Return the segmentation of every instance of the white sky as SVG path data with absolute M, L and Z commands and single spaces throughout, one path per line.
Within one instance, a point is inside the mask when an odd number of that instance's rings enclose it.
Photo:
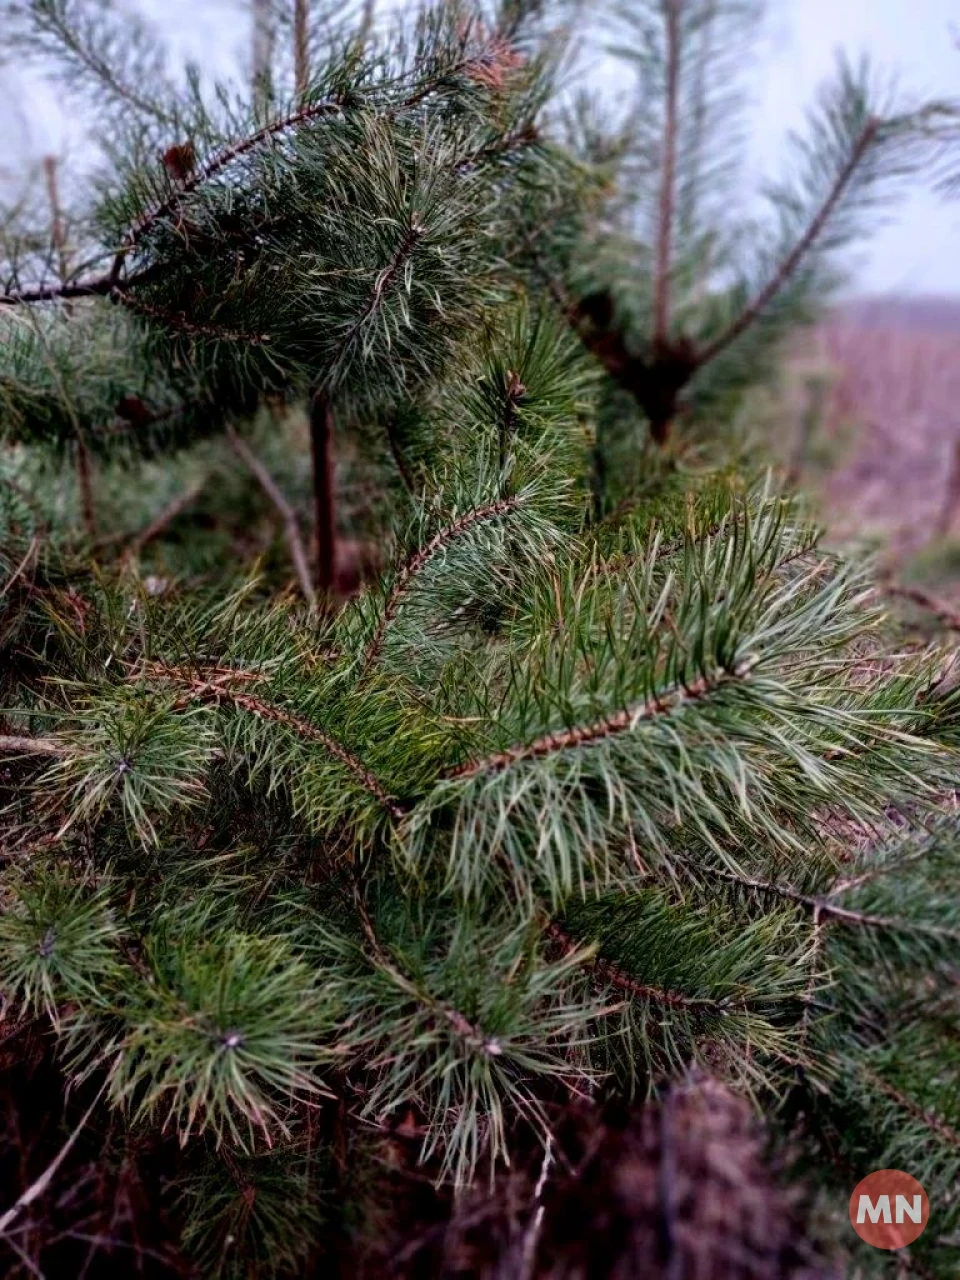
M 838 47 L 855 56 L 865 50 L 880 70 L 897 75 L 898 82 L 911 97 L 960 97 L 960 48 L 954 44 L 954 27 L 960 34 L 960 0 L 768 0 L 768 16 L 756 57 L 751 172 L 777 171 L 783 133 L 802 123 L 804 109 L 820 81 L 829 74 Z M 931 192 L 920 190 L 897 209 L 895 223 L 885 227 L 862 248 L 856 283 L 863 292 L 960 293 L 960 201 L 949 205 Z M 138 5 L 159 23 L 177 49 L 223 71 L 248 57 L 250 38 L 242 0 L 126 0 Z M 46 93 L 40 109 L 17 118 L 10 112 L 0 116 L 0 136 L 20 141 L 33 152 L 69 150 L 72 128 L 69 115 Z M 6 90 L 0 108 L 34 95 L 32 86 L 13 70 L 5 72 Z
M 856 55 L 865 50 L 879 69 L 894 75 L 905 93 L 922 98 L 960 97 L 960 17 L 960 0 L 770 0 L 765 49 L 771 56 L 759 59 L 758 77 L 763 80 L 755 141 L 756 154 L 775 166 L 779 140 L 785 129 L 801 123 L 803 110 L 820 81 L 829 74 L 838 47 Z M 866 246 L 858 283 L 868 291 L 960 294 L 960 202 L 947 203 L 930 192 L 919 191 L 897 211 L 896 223 L 881 230 Z

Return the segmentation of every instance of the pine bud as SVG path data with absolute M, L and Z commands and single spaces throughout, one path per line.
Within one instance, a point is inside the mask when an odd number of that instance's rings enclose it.
M 189 140 L 183 143 L 171 146 L 162 154 L 162 162 L 169 177 L 176 182 L 186 182 L 195 170 L 196 162 L 196 151 L 193 142 Z

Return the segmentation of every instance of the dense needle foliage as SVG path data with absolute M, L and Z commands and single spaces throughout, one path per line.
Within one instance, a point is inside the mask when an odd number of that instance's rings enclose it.
M 870 70 L 841 64 L 761 222 L 729 213 L 736 124 L 729 71 L 757 16 L 740 0 L 635 0 L 606 14 L 614 54 L 637 73 L 636 93 L 620 113 L 571 90 L 567 70 L 583 28 L 579 5 L 438 3 L 400 21 L 278 11 L 276 56 L 246 96 L 168 71 L 151 31 L 103 2 L 32 0 L 4 6 L 10 48 L 54 59 L 63 82 L 97 100 L 101 167 L 81 192 L 28 194 L 4 216 L 0 300 L 0 996 L 8 1026 L 3 1089 L 23 1164 L 5 1172 L 0 1241 L 10 1267 L 108 1271 L 132 1257 L 147 1273 L 217 1275 L 592 1275 L 735 1276 L 954 1275 L 960 1262 L 957 821 L 949 815 L 960 711 L 939 652 L 901 651 L 866 572 L 823 546 L 803 509 L 760 473 L 721 459 L 745 395 L 838 275 L 837 251 L 920 161 L 929 115 L 874 96 Z M 860 1176 L 891 1165 L 924 1181 L 936 1219 L 907 1257 L 855 1250 L 845 1203 Z M 802 1208 L 785 1186 L 788 1164 L 817 1202 Z M 592 1205 L 575 1240 L 564 1205 Z

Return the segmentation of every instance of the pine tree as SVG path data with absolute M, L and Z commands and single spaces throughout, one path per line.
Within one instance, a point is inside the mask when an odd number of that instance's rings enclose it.
M 39 47 L 102 112 L 103 173 L 75 203 L 43 192 L 6 218 L 0 323 L 2 754 L 0 985 L 14 1049 L 3 1076 L 27 1169 L 10 1173 L 0 1241 L 25 1270 L 123 1266 L 205 1275 L 402 1274 L 629 1275 L 639 1256 L 651 1275 L 826 1276 L 849 1254 L 863 1273 L 956 1274 L 958 1150 L 956 820 L 939 812 L 952 785 L 959 711 L 938 651 L 902 652 L 866 572 L 824 547 L 800 506 L 761 474 L 674 458 L 640 478 L 619 463 L 624 443 L 665 436 L 683 390 L 696 417 L 722 425 L 779 340 L 809 311 L 856 217 L 916 163 L 925 115 L 878 109 L 862 75 L 844 69 L 815 119 L 794 184 L 779 190 L 770 245 L 745 258 L 746 229 L 723 234 L 712 86 L 753 11 L 675 0 L 630 5 L 624 16 L 644 95 L 628 126 L 602 121 L 564 91 L 560 21 L 575 33 L 579 7 L 439 5 L 390 26 L 362 6 L 358 25 L 292 6 L 244 99 L 168 72 L 149 29 L 83 0 L 36 0 L 10 9 L 12 39 Z M 922 1180 L 939 1216 L 905 1259 L 858 1252 L 843 1228 L 850 1189 L 866 1171 L 900 1164 Z M 786 1185 L 793 1160 L 821 1201 L 798 1208 Z M 570 1241 L 570 1206 L 586 1187 L 592 1220 Z M 727 1226 L 719 1220 L 725 1159 L 738 1200 Z M 597 1150 L 622 1163 L 622 1179 L 589 1163 Z

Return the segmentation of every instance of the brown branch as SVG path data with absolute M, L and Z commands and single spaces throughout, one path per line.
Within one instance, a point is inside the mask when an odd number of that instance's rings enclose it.
M 171 311 L 135 297 L 118 287 L 110 291 L 111 300 L 126 306 L 137 314 L 156 321 L 188 336 L 246 343 L 253 346 L 265 345 L 270 342 L 270 335 L 239 330 L 191 320 L 183 313 Z
M 280 707 L 232 687 L 229 670 L 220 677 L 207 679 L 189 675 L 181 670 L 154 664 L 147 673 L 183 683 L 187 688 L 187 695 L 175 705 L 179 708 L 186 707 L 193 699 L 204 699 L 217 703 L 225 702 L 267 721 L 281 725 L 299 737 L 322 745 L 326 752 L 348 770 L 368 793 L 372 795 L 394 819 L 401 820 L 408 809 L 399 799 L 389 794 L 379 780 L 364 764 L 361 759 L 330 735 L 310 722 Z
M 676 179 L 678 128 L 678 103 L 680 68 L 680 11 L 682 0 L 664 0 L 666 15 L 667 57 L 665 91 L 666 97 L 661 162 L 662 172 L 658 216 L 658 229 L 654 286 L 654 345 L 658 347 L 668 342 L 670 326 L 670 302 L 672 267 L 672 245 Z
M 505 398 L 499 433 L 499 456 L 501 472 L 506 466 L 510 447 L 516 428 L 518 405 L 526 393 L 526 388 L 515 371 L 508 371 L 506 377 Z
M 867 927 L 903 932 L 923 932 L 938 936 L 960 939 L 960 933 L 934 926 L 926 926 L 894 917 L 884 917 L 837 906 L 830 898 L 804 894 L 790 887 L 767 881 L 745 877 L 717 868 L 710 868 L 711 874 L 730 883 L 772 895 L 808 908 L 820 917 L 826 917 L 852 926 Z M 849 883 L 834 887 L 832 894 L 854 886 Z
M 188 507 L 194 502 L 208 482 L 209 476 L 203 476 L 195 484 L 173 499 L 142 529 L 132 538 L 124 553 L 124 559 L 128 560 L 133 558 L 147 545 L 154 540 Z
M 392 284 L 405 265 L 423 234 L 424 229 L 414 214 L 398 246 L 393 258 L 377 275 L 370 295 L 360 314 L 339 344 L 330 362 L 330 377 L 360 330 L 377 308 Z
M 142 237 L 156 222 L 173 212 L 182 198 L 210 180 L 236 160 L 278 135 L 323 117 L 338 114 L 343 110 L 340 99 L 328 99 L 323 101 L 307 105 L 264 126 L 242 140 L 219 151 L 184 180 L 171 195 L 140 216 L 128 233 L 125 246 L 127 250 L 134 247 Z
M 337 550 L 335 464 L 333 449 L 333 412 L 326 392 L 318 391 L 313 397 L 310 405 L 309 418 L 314 504 L 314 540 L 316 563 L 316 588 L 327 596 L 332 592 L 336 581 L 336 554 Z
M 919 588 L 888 581 L 883 584 L 883 591 L 888 595 L 907 600 L 928 612 L 942 625 L 948 630 L 960 632 L 960 613 L 942 600 Z
M 255 478 L 277 511 L 283 521 L 285 537 L 301 591 L 311 612 L 316 608 L 316 595 L 311 580 L 307 556 L 294 510 L 264 464 L 237 433 L 229 423 L 226 428 L 226 435 L 232 449 Z
M 354 906 L 365 938 L 376 962 L 394 981 L 407 994 L 452 1028 L 456 1034 L 491 1057 L 501 1056 L 502 1050 L 497 1041 L 483 1034 L 482 1030 L 454 1006 L 431 995 L 399 969 L 378 939 L 375 928 L 364 903 L 359 885 L 354 881 Z
M 396 433 L 396 419 L 392 416 L 386 420 L 385 430 L 388 446 L 398 474 L 407 493 L 412 496 L 416 493 L 416 488 L 412 474 L 405 458 L 404 453 Z
M 363 670 L 367 670 L 377 659 L 381 651 L 386 629 L 398 614 L 411 582 L 430 560 L 436 554 L 476 525 L 489 520 L 501 519 L 522 505 L 522 499 L 515 497 L 496 501 L 470 511 L 437 532 L 427 543 L 408 558 L 398 570 L 373 637 L 370 642 L 363 664 Z
M 695 997 L 639 982 L 614 963 L 597 955 L 587 959 L 595 972 L 602 980 L 636 998 L 649 1000 L 658 1004 L 669 1007 L 721 1009 L 728 1006 L 729 1001 L 723 998 Z M 550 921 L 546 927 L 547 934 L 568 957 L 583 946 L 555 921 Z
M 960 1133 L 934 1111 L 925 1109 L 884 1080 L 877 1074 L 868 1068 L 863 1068 L 863 1074 L 872 1086 L 898 1105 L 915 1119 L 923 1123 L 932 1133 L 955 1149 L 960 1150 Z
M 653 440 L 661 445 L 666 442 L 678 410 L 680 394 L 698 369 L 698 357 L 692 342 L 681 335 L 672 340 L 655 342 L 649 354 L 639 355 L 630 350 L 622 332 L 617 325 L 613 299 L 608 292 L 600 291 L 583 298 L 573 305 L 564 307 L 565 316 L 587 349 L 602 365 L 610 377 L 634 398 L 648 419 Z
M 294 71 L 295 91 L 298 97 L 302 97 L 307 91 L 310 78 L 309 51 L 309 0 L 295 0 L 293 26 L 294 54 Z
M 271 0 L 253 0 L 252 45 L 252 87 L 255 98 L 268 98 L 270 93 L 270 83 L 274 51 L 275 35 Z
M 61 284 L 65 283 L 70 273 L 65 226 L 59 192 L 56 156 L 48 155 L 43 158 L 43 165 L 52 219 L 51 240 L 58 257 L 58 272 Z
M 811 220 L 806 230 L 769 280 L 725 331 L 697 353 L 697 366 L 701 367 L 714 359 L 741 336 L 762 314 L 794 273 L 808 252 L 819 238 L 867 152 L 874 141 L 880 127 L 880 121 L 872 116 L 867 121 L 853 145 L 849 158 L 837 176 L 824 201 Z
M 364 3 L 357 35 L 357 42 L 361 51 L 365 48 L 370 38 L 376 14 L 376 0 L 364 0 Z
M 13 735 L 0 734 L 0 753 L 8 754 L 64 756 L 69 754 L 69 748 L 57 740 Z
M 733 680 L 746 678 L 752 668 L 748 663 L 731 672 L 720 670 L 709 676 L 702 676 L 689 684 L 676 686 L 642 703 L 620 711 L 594 723 L 545 734 L 529 743 L 519 744 L 477 760 L 468 761 L 447 772 L 448 779 L 467 779 L 483 774 L 499 773 L 522 761 L 544 758 L 573 748 L 592 746 L 611 737 L 633 730 L 640 722 L 653 720 L 673 712 L 683 705 L 703 699 Z
M 339 98 L 329 98 L 319 102 L 308 104 L 264 126 L 240 141 L 223 148 L 181 181 L 169 195 L 137 218 L 116 255 L 110 273 L 71 285 L 50 286 L 0 293 L 0 305 L 15 305 L 56 300 L 108 295 L 118 288 L 127 289 L 143 272 L 125 281 L 120 279 L 124 259 L 157 222 L 174 212 L 181 200 L 215 177 L 235 161 L 275 137 L 324 117 L 341 114 L 347 104 Z M 428 81 L 384 113 L 389 117 L 418 106 L 447 81 L 470 65 L 471 59 L 467 58 L 458 61 Z M 534 139 L 520 131 L 510 146 L 526 145 Z
M 66 300 L 108 295 L 115 286 L 111 276 L 106 275 L 72 285 L 61 285 L 42 287 L 30 290 L 15 290 L 0 294 L 0 305 L 18 305 L 63 299 Z

